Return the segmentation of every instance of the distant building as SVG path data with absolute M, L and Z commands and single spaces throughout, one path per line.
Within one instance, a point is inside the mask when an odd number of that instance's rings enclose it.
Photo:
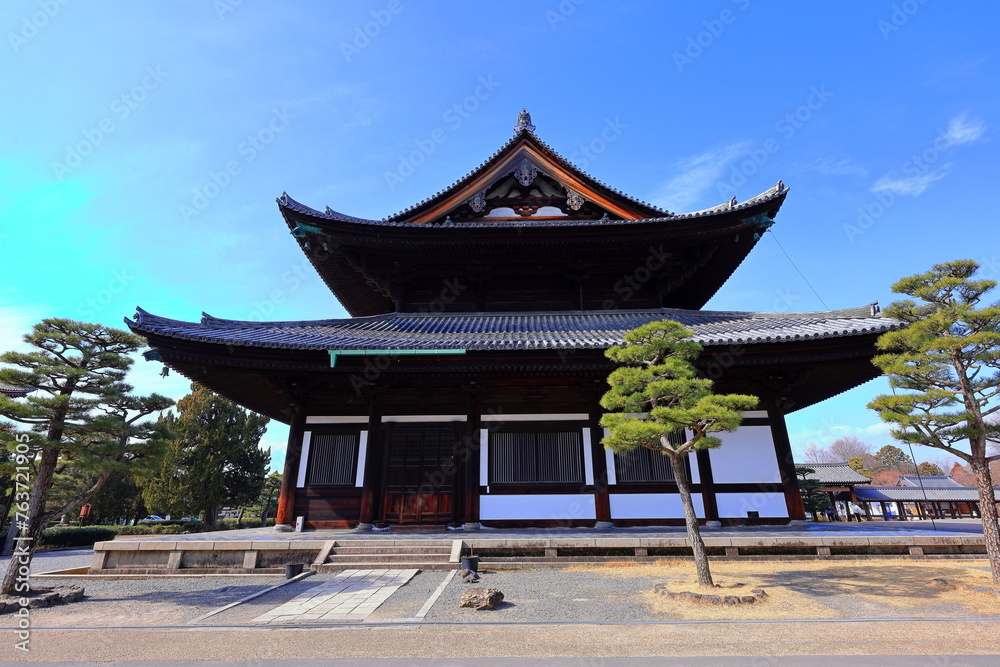
M 34 388 L 27 388 L 8 385 L 0 384 L 0 395 L 1 395 L 11 398 L 22 398 L 26 396 L 34 390 Z
M 952 475 L 934 476 L 900 475 L 898 486 L 857 488 L 856 492 L 858 500 L 872 513 L 882 518 L 956 518 L 981 516 L 978 490 L 958 483 Z M 1000 502 L 1000 486 L 994 489 L 995 502 Z
M 849 515 L 845 503 L 857 502 L 856 487 L 871 484 L 871 479 L 862 475 L 855 470 L 846 462 L 824 463 L 796 463 L 796 467 L 814 469 L 814 473 L 806 475 L 807 479 L 818 481 L 823 485 L 819 489 L 826 493 L 832 506 L 838 509 L 838 514 L 843 517 Z

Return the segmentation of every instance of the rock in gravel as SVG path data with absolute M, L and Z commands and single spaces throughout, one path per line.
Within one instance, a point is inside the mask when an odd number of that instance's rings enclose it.
M 487 588 L 478 587 L 469 589 L 462 595 L 459 606 L 473 608 L 477 610 L 493 610 L 503 601 L 504 595 L 499 589 L 487 587 Z
M 464 569 L 459 572 L 461 578 L 464 583 L 477 583 L 479 580 L 479 575 L 476 571 Z

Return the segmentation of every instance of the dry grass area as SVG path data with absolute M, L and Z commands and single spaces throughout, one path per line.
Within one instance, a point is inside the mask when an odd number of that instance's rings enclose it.
M 757 562 L 712 562 L 713 580 L 723 588 L 712 589 L 698 586 L 691 561 L 665 560 L 651 564 L 623 562 L 570 568 L 615 577 L 646 577 L 651 579 L 650 590 L 640 597 L 655 612 L 684 620 L 831 618 L 893 616 L 1000 616 L 1000 597 L 966 590 L 964 586 L 994 586 L 984 561 L 902 561 L 898 560 Z M 753 588 L 763 588 L 770 597 L 761 604 L 735 606 L 715 606 L 668 599 L 652 592 L 652 585 L 666 582 L 671 591 L 689 590 L 702 593 L 727 594 L 747 594 Z M 951 590 L 932 584 L 934 578 L 942 578 L 960 588 Z

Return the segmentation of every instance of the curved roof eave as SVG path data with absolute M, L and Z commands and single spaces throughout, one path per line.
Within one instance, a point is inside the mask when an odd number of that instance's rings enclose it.
M 206 314 L 196 323 L 155 316 L 137 307 L 136 320 L 124 319 L 133 332 L 186 341 L 241 347 L 304 350 L 356 349 L 436 349 L 463 348 L 472 351 L 570 349 L 602 349 L 620 343 L 624 333 L 642 324 L 663 319 L 675 319 L 691 327 L 696 341 L 706 346 L 779 343 L 872 335 L 898 328 L 904 324 L 881 316 L 873 305 L 858 308 L 810 313 L 766 313 L 683 310 L 679 309 L 557 312 L 412 314 L 396 313 L 356 318 L 311 321 L 255 322 L 219 319 Z
M 450 228 L 471 229 L 492 229 L 503 228 L 534 229 L 639 225 L 646 225 L 660 223 L 702 220 L 725 217 L 729 217 L 734 213 L 759 207 L 763 204 L 771 204 L 776 211 L 790 190 L 780 180 L 776 185 L 761 194 L 739 203 L 734 199 L 719 206 L 689 213 L 668 215 L 651 218 L 629 219 L 614 219 L 608 218 L 580 220 L 567 219 L 532 221 L 529 217 L 522 220 L 485 220 L 457 223 L 452 222 L 415 224 L 391 219 L 375 220 L 346 215 L 335 211 L 327 207 L 324 213 L 298 202 L 284 192 L 277 200 L 280 209 L 285 209 L 309 216 L 322 225 L 321 231 L 332 230 L 326 221 L 348 223 L 343 229 L 370 227 L 438 230 Z M 292 222 L 288 221 L 290 227 L 295 227 Z

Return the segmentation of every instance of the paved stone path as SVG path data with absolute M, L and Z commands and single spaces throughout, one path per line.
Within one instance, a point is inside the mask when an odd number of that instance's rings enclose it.
M 274 625 L 337 621 L 347 622 L 362 621 L 404 584 L 417 574 L 418 569 L 393 570 L 381 569 L 377 570 L 345 570 L 326 582 L 253 619 L 252 623 Z

